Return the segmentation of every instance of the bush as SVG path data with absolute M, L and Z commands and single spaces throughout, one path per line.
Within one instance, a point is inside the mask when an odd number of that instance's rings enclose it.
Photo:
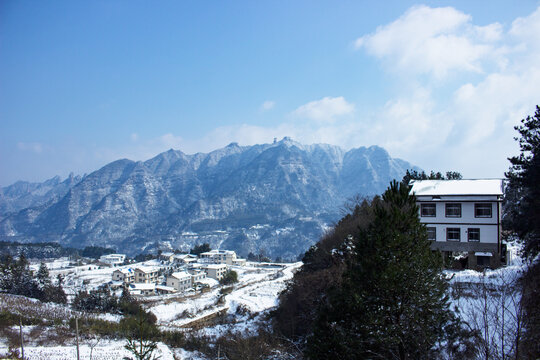
M 225 285 L 229 285 L 238 282 L 238 274 L 233 270 L 228 270 L 220 281 L 220 284 Z

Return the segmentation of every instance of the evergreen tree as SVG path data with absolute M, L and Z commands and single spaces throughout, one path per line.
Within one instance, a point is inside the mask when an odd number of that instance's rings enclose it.
M 209 252 L 211 249 L 210 245 L 207 243 L 202 243 L 204 244 L 199 244 L 190 250 L 190 254 L 197 255 L 198 257 L 201 253 L 205 252 Z
M 447 285 L 441 274 L 441 257 L 431 251 L 425 227 L 419 221 L 415 197 L 409 194 L 409 186 L 394 181 L 383 196 L 382 202 L 374 206 L 374 220 L 364 229 L 359 229 L 354 235 L 353 243 L 354 253 L 348 261 L 341 285 L 330 290 L 325 302 L 319 311 L 312 336 L 308 338 L 306 354 L 309 359 L 366 359 L 370 358 L 391 359 L 434 359 L 440 349 L 437 344 L 446 343 L 449 348 L 461 339 L 456 335 L 461 329 L 458 318 L 449 309 L 449 301 L 447 295 Z
M 42 289 L 52 286 L 52 284 L 50 278 L 48 269 L 44 262 L 41 262 L 39 269 L 36 276 L 39 287 Z
M 525 119 L 521 120 L 522 125 L 514 127 L 520 134 L 522 138 L 516 138 L 519 142 L 521 152 L 520 155 L 509 158 L 512 165 L 509 171 L 506 175 L 509 180 L 509 187 L 517 193 L 517 200 L 519 205 L 513 208 L 514 212 L 511 216 L 510 224 L 511 228 L 515 231 L 524 242 L 525 246 L 524 250 L 527 257 L 533 258 L 540 253 L 540 135 L 540 107 L 537 105 L 534 117 L 529 116 Z
M 524 256 L 533 262 L 522 279 L 523 289 L 521 303 L 526 314 L 524 323 L 525 331 L 522 347 L 527 358 L 540 358 L 540 344 L 538 340 L 540 336 L 540 286 L 540 261 L 537 257 L 540 253 L 540 107 L 536 105 L 536 111 L 534 115 L 521 120 L 521 125 L 514 127 L 522 137 L 514 139 L 519 140 L 520 150 L 520 155 L 509 158 L 512 165 L 509 171 L 506 175 L 509 180 L 509 185 L 505 193 L 508 213 L 505 225 L 515 232 L 524 243 Z

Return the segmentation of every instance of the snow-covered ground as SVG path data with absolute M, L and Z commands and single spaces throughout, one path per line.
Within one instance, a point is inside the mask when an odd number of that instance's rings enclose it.
M 112 340 L 98 340 L 100 341 L 95 340 L 81 341 L 79 347 L 79 355 L 80 359 L 104 360 L 117 360 L 126 358 L 132 358 L 134 355 L 124 348 L 126 341 Z M 32 360 L 70 360 L 77 359 L 77 349 L 75 344 L 60 346 L 25 346 L 24 351 L 25 359 Z M 161 360 L 178 360 L 182 359 L 199 360 L 206 360 L 206 357 L 198 353 L 186 351 L 182 349 L 172 349 L 162 343 L 158 343 L 158 349 L 152 354 Z M 7 354 L 7 350 L 0 345 L 0 356 Z
M 156 315 L 158 324 L 162 329 L 188 331 L 197 334 L 215 338 L 227 332 L 239 332 L 243 334 L 254 334 L 260 326 L 266 323 L 265 315 L 277 305 L 278 295 L 285 287 L 287 282 L 300 267 L 302 262 L 277 266 L 261 266 L 255 263 L 249 263 L 244 267 L 232 267 L 238 274 L 239 282 L 229 287 L 220 287 L 215 280 L 210 281 L 210 289 L 202 293 L 191 292 L 145 298 L 144 307 Z M 513 329 L 512 318 L 519 315 L 518 303 L 520 294 L 513 285 L 526 266 L 519 256 L 519 246 L 509 247 L 514 254 L 510 264 L 499 269 L 480 272 L 471 270 L 457 271 L 445 271 L 445 275 L 450 279 L 452 308 L 457 308 L 461 318 L 473 328 L 485 330 L 484 319 L 501 317 L 501 309 L 505 310 L 506 322 L 496 322 L 484 335 L 489 337 L 488 341 L 498 343 L 502 334 L 510 340 Z M 92 347 L 92 359 L 120 359 L 130 354 L 124 349 L 125 341 L 102 340 L 98 342 L 90 340 L 81 341 L 81 359 L 89 359 Z M 90 269 L 82 267 L 71 269 L 67 278 L 73 291 L 84 285 L 90 288 L 109 281 L 112 273 L 116 268 Z M 25 356 L 29 359 L 46 359 L 51 360 L 72 359 L 76 357 L 74 342 L 68 345 L 45 347 L 33 346 L 31 341 L 25 349 Z M 172 359 L 206 359 L 201 354 L 188 352 L 181 349 L 170 349 L 164 344 L 159 344 L 158 354 L 163 360 Z M 0 339 L 0 355 L 8 353 L 7 345 Z M 219 321 L 209 321 L 201 327 L 191 328 L 215 316 Z M 50 273 L 65 271 L 60 265 Z M 45 305 L 54 308 L 58 305 Z M 509 342 L 505 349 L 512 346 Z

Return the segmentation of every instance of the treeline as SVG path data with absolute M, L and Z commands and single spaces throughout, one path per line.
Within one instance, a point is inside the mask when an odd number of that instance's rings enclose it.
M 115 249 L 96 246 L 88 246 L 83 249 L 79 249 L 68 247 L 64 247 L 56 242 L 27 243 L 0 241 L 0 256 L 6 256 L 17 257 L 23 254 L 28 259 L 46 259 L 73 256 L 79 256 L 96 259 L 103 255 L 114 253 Z

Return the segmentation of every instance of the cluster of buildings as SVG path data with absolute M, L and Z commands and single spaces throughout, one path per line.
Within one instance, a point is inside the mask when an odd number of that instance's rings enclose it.
M 204 287 L 206 278 L 210 278 L 218 281 L 224 277 L 230 265 L 239 266 L 245 266 L 247 260 L 238 258 L 237 259 L 235 251 L 225 250 L 212 250 L 212 251 L 201 253 L 199 257 L 189 254 L 182 254 L 164 253 L 160 254 L 159 259 L 162 265 L 158 266 L 152 266 L 140 265 L 133 267 L 123 267 L 113 271 L 112 278 L 113 283 L 128 287 L 131 293 L 135 295 L 144 295 L 165 294 L 185 291 L 193 288 Z

